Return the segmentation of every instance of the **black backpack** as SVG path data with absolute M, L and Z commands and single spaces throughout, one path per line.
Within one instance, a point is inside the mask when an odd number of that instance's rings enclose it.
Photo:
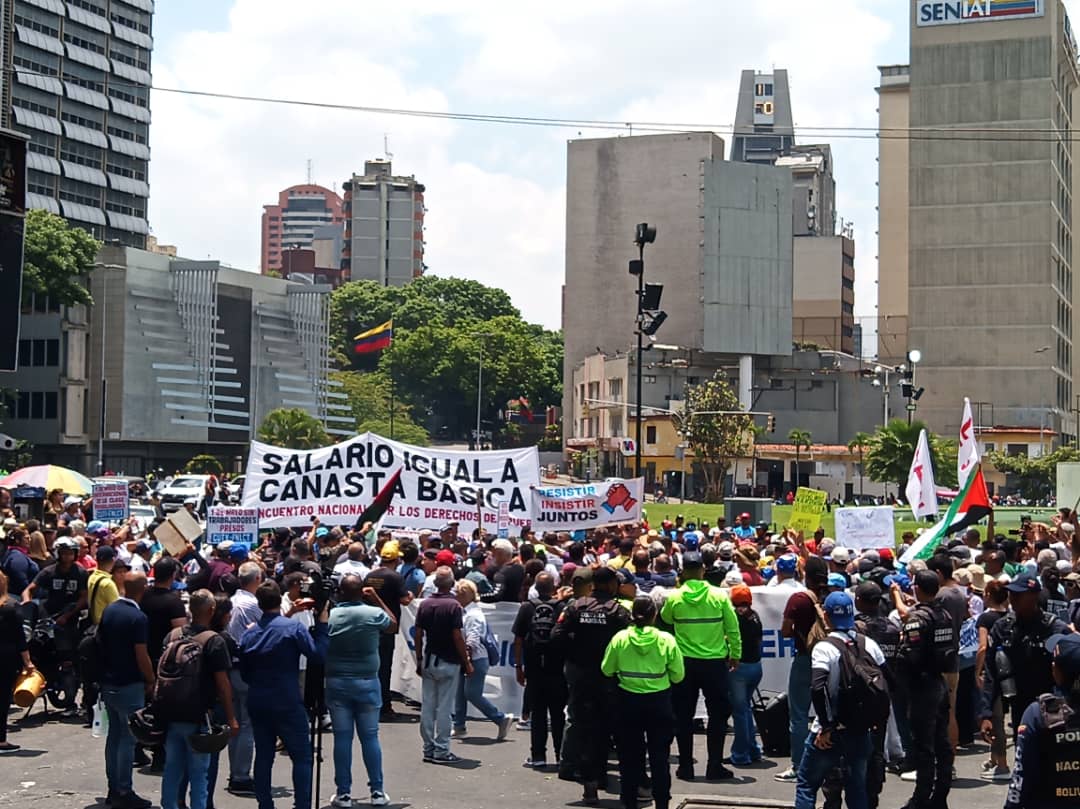
M 550 648 L 551 635 L 559 617 L 556 602 L 552 601 L 543 601 L 536 599 L 529 599 L 534 608 L 532 618 L 525 639 L 526 645 L 532 650 L 540 654 L 544 653 Z
M 888 720 L 891 704 L 885 674 L 867 650 L 865 637 L 856 634 L 854 641 L 847 642 L 832 636 L 825 639 L 840 651 L 840 671 L 838 701 L 836 712 L 837 725 L 858 732 L 884 727 Z
M 100 684 L 104 674 L 105 668 L 104 652 L 98 633 L 98 624 L 90 623 L 89 612 L 93 610 L 94 599 L 102 580 L 98 579 L 90 591 L 88 601 L 88 624 L 83 631 L 77 647 L 77 659 L 79 672 L 85 682 Z M 99 621 L 103 616 L 99 616 Z
M 165 721 L 191 721 L 190 717 L 200 717 L 207 707 L 203 684 L 203 669 L 205 644 L 216 634 L 208 629 L 194 636 L 184 627 L 167 642 L 158 664 L 152 703 L 154 715 Z

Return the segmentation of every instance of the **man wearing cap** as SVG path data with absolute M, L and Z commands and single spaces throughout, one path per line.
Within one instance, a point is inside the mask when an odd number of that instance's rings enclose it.
M 397 625 L 394 631 L 379 635 L 379 678 L 382 692 L 381 721 L 391 721 L 397 716 L 391 705 L 390 682 L 394 650 L 401 620 L 401 607 L 411 602 L 414 596 L 406 587 L 403 579 L 397 571 L 401 556 L 399 542 L 390 538 L 384 542 L 379 552 L 380 564 L 365 577 L 363 586 L 371 587 L 382 601 L 390 610 Z
M 727 780 L 734 774 L 722 764 L 727 719 L 731 712 L 728 695 L 728 672 L 737 668 L 742 655 L 742 644 L 737 615 L 726 593 L 704 581 L 703 561 L 700 554 L 689 552 L 683 556 L 683 583 L 665 601 L 661 611 L 662 621 L 671 626 L 685 663 L 685 678 L 673 686 L 673 704 L 675 715 L 675 735 L 680 757 L 676 775 L 679 779 L 689 781 L 694 779 L 693 724 L 699 693 L 704 695 L 708 717 L 706 780 Z
M 733 527 L 732 532 L 738 540 L 751 540 L 755 538 L 757 534 L 755 527 L 751 525 L 751 514 L 744 512 L 739 515 L 738 524 Z
M 954 669 L 958 639 L 954 634 L 952 618 L 937 599 L 940 586 L 938 575 L 930 570 L 921 570 L 914 574 L 913 589 L 918 604 L 906 614 L 901 632 L 898 661 L 908 696 L 908 719 L 911 737 L 911 749 L 907 751 L 909 764 L 914 764 L 915 784 L 912 796 L 906 805 L 907 809 L 921 809 L 925 807 L 946 807 L 952 778 L 954 755 L 948 736 L 949 708 L 948 691 L 944 676 L 945 672 Z M 900 585 L 894 582 L 891 586 L 895 595 Z
M 153 542 L 147 538 L 135 541 L 130 562 L 131 570 L 142 574 L 149 577 L 150 571 L 150 560 L 153 548 Z
M 57 520 L 57 527 L 69 527 L 72 522 L 77 520 L 81 521 L 83 518 L 81 511 L 81 498 L 71 495 L 64 499 L 63 503 L 64 507 L 64 511 L 59 514 Z
M 1052 693 L 1043 694 L 1027 706 L 1022 716 L 1017 736 L 1015 756 L 1016 763 L 1005 803 L 1005 809 L 1053 809 L 1080 805 L 1080 636 L 1056 634 L 1046 640 L 1045 649 L 1051 660 L 1051 672 L 1055 686 Z
M 1033 574 L 1024 570 L 1006 586 L 1012 610 L 995 623 L 990 632 L 983 688 L 979 711 L 982 734 L 987 741 L 992 740 L 992 706 L 995 698 L 1000 697 L 1010 710 L 1014 736 L 1020 726 L 1023 710 L 1041 694 L 1051 692 L 1054 684 L 1046 642 L 1054 634 L 1067 634 L 1070 630 L 1062 620 L 1039 608 L 1040 580 Z
M 811 652 L 812 666 L 811 697 L 815 710 L 815 717 L 800 761 L 795 792 L 795 809 L 814 809 L 818 790 L 831 770 L 843 763 L 846 770 L 844 792 L 849 809 L 867 809 L 867 764 L 870 748 L 870 731 L 864 727 L 845 727 L 838 712 L 840 698 L 842 657 L 845 650 L 860 651 L 855 647 L 864 647 L 866 654 L 880 666 L 886 661 L 881 650 L 873 640 L 856 633 L 854 602 L 850 595 L 841 591 L 832 593 L 824 600 L 823 609 L 829 633 L 825 640 L 816 644 Z
M 95 625 L 99 624 L 105 608 L 119 598 L 120 594 L 113 577 L 113 570 L 117 556 L 114 547 L 106 545 L 98 548 L 95 554 L 97 565 L 89 574 L 87 583 L 88 599 L 87 606 L 89 620 Z M 93 708 L 98 701 L 99 683 L 88 678 L 87 672 L 81 670 L 82 688 L 82 708 L 86 715 L 87 727 L 92 726 Z
M 800 591 L 806 588 L 797 580 L 798 557 L 794 554 L 787 553 L 780 556 L 775 563 L 775 574 L 768 582 L 767 587 L 784 587 L 791 591 Z
M 851 581 L 850 576 L 847 571 L 847 566 L 852 560 L 852 554 L 849 549 L 841 547 L 834 547 L 829 557 L 829 568 L 830 574 L 838 574 L 845 580 L 845 588 L 851 585 Z

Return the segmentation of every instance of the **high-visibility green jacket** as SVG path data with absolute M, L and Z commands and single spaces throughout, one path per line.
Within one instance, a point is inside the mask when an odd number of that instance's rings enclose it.
M 674 683 L 680 682 L 685 674 L 683 657 L 674 638 L 669 634 L 651 626 L 643 627 L 632 626 L 617 632 L 607 646 L 601 665 L 601 670 L 605 676 L 617 676 L 621 689 L 634 693 L 651 693 L 666 690 Z
M 663 621 L 673 627 L 675 637 L 683 656 L 698 659 L 732 658 L 737 661 L 741 659 L 742 645 L 737 615 L 725 591 L 700 579 L 689 579 L 669 595 L 660 612 Z

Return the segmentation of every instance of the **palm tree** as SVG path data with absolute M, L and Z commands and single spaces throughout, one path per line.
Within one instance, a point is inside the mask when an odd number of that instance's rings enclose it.
M 312 449 L 327 446 L 331 441 L 322 423 L 308 412 L 300 408 L 278 408 L 268 413 L 258 432 L 259 440 L 278 447 L 301 450 Z
M 919 435 L 925 424 L 916 420 L 910 425 L 903 419 L 893 419 L 886 426 L 878 428 L 874 435 L 869 438 L 865 452 L 866 472 L 873 481 L 884 483 L 896 483 L 898 492 L 904 490 Z M 956 466 L 954 462 L 946 463 L 945 459 L 956 457 L 956 441 L 945 439 L 930 433 L 929 442 L 936 484 L 948 487 L 956 485 Z
M 810 449 L 812 445 L 812 437 L 810 431 L 794 428 L 788 434 L 788 440 L 795 448 L 796 455 L 795 489 L 798 488 L 801 475 L 800 462 L 802 448 Z
M 868 433 L 862 432 L 857 432 L 847 446 L 849 453 L 854 455 L 857 451 L 859 466 L 859 481 L 860 485 L 859 490 L 860 498 L 864 495 L 863 487 L 864 478 L 863 467 L 864 452 L 869 443 L 871 437 Z

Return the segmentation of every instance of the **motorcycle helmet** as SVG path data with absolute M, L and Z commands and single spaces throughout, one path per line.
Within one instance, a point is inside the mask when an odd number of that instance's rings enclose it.
M 163 744 L 166 736 L 166 729 L 163 723 L 158 722 L 150 707 L 145 707 L 132 713 L 129 718 L 128 723 L 132 734 L 140 745 L 147 746 L 154 746 Z
M 227 746 L 230 736 L 230 728 L 225 725 L 215 725 L 211 723 L 208 729 L 201 729 L 187 737 L 189 747 L 197 754 L 217 754 Z
M 78 553 L 79 549 L 79 542 L 69 537 L 63 537 L 56 540 L 53 545 L 53 550 L 57 555 L 64 550 L 69 550 Z

